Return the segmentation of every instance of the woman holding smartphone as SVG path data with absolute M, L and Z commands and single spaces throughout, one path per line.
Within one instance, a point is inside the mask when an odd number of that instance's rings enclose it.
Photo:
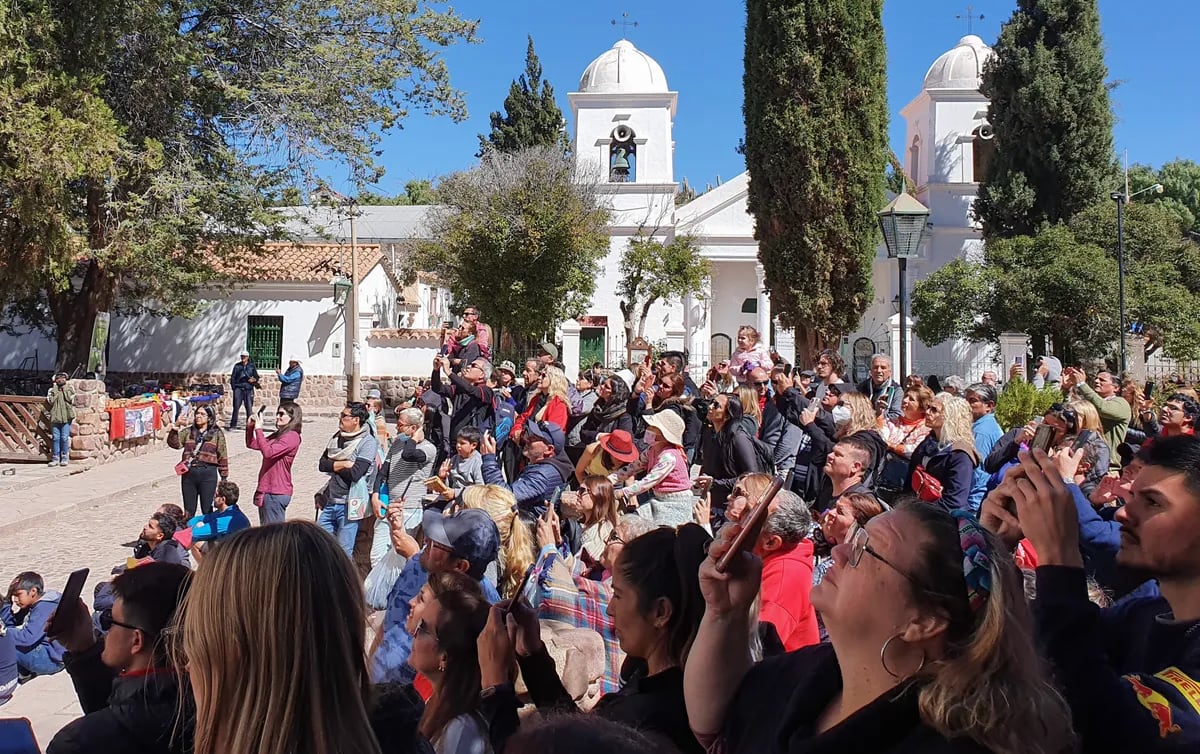
M 171 449 L 182 450 L 181 460 L 175 467 L 181 479 L 181 490 L 183 506 L 189 518 L 195 515 L 198 507 L 206 514 L 211 513 L 217 482 L 227 480 L 229 472 L 228 451 L 224 435 L 217 423 L 214 409 L 209 404 L 200 404 L 194 410 L 189 426 L 184 417 L 170 430 L 166 442 Z
M 301 443 L 302 410 L 296 403 L 286 403 L 279 406 L 275 414 L 274 431 L 268 436 L 259 424 L 263 413 L 261 407 L 257 416 L 249 418 L 246 424 L 245 437 L 246 447 L 260 452 L 263 456 L 253 500 L 258 510 L 260 524 L 281 523 L 286 519 L 286 510 L 293 494 L 293 486 L 291 469 Z

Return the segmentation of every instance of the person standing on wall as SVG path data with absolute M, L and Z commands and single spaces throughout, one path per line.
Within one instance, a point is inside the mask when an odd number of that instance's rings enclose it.
M 294 403 L 298 401 L 302 385 L 304 374 L 301 365 L 301 359 L 299 355 L 294 354 L 289 357 L 289 364 L 287 370 L 282 372 L 276 368 L 276 374 L 281 384 L 279 397 L 281 403 Z
M 244 407 L 245 414 L 248 420 L 252 416 L 254 391 L 259 382 L 258 371 L 253 363 L 247 350 L 241 350 L 238 363 L 233 366 L 231 376 L 231 385 L 233 393 L 233 404 L 232 415 L 228 428 L 232 430 L 237 429 L 240 408 Z
M 53 383 L 47 394 L 48 412 L 52 428 L 52 441 L 50 466 L 67 466 L 69 461 L 70 431 L 75 415 L 73 403 L 75 395 L 74 388 L 67 384 L 68 375 L 64 372 L 59 372 L 54 375 Z

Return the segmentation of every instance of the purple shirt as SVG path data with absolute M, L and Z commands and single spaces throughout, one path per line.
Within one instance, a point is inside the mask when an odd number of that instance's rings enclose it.
M 293 495 L 291 468 L 301 442 L 300 433 L 293 431 L 289 431 L 274 439 L 268 438 L 257 424 L 252 425 L 248 423 L 246 427 L 246 447 L 262 452 L 263 460 L 259 473 L 256 494 Z

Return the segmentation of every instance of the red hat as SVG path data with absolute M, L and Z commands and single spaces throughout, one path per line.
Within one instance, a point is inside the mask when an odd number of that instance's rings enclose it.
M 633 442 L 632 434 L 625 430 L 617 429 L 599 440 L 600 447 L 615 459 L 623 463 L 631 463 L 639 458 L 640 452 Z

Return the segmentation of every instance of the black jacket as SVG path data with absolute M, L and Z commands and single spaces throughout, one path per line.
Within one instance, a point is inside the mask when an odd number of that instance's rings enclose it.
M 649 677 L 642 676 L 630 679 L 618 691 L 602 696 L 592 710 L 592 714 L 667 738 L 684 754 L 702 754 L 704 750 L 693 736 L 688 722 L 683 693 L 683 669 L 676 666 Z M 531 698 L 540 711 L 574 712 L 578 711 L 556 672 L 554 661 L 544 648 L 539 652 L 527 657 L 519 657 L 518 662 Z
M 1130 599 L 1102 610 L 1089 601 L 1084 569 L 1044 565 L 1036 570 L 1037 598 L 1033 603 L 1039 643 L 1055 671 L 1055 680 L 1070 705 L 1074 725 L 1081 738 L 1081 751 L 1099 754 L 1125 752 L 1200 752 L 1200 621 L 1173 621 L 1169 604 L 1162 597 Z
M 176 726 L 181 696 L 185 715 L 190 719 L 192 712 L 192 695 L 178 675 L 169 669 L 135 675 L 119 676 L 99 660 L 104 647 L 102 640 L 91 649 L 78 655 L 66 654 L 65 663 L 85 715 L 62 728 L 47 747 L 46 754 L 70 754 L 74 752 L 104 752 L 108 754 L 182 754 L 190 750 L 192 729 L 190 721 Z
M 758 467 L 752 437 L 738 427 L 727 436 L 715 431 L 712 425 L 704 426 L 701 436 L 699 462 L 702 474 L 713 478 L 711 489 L 712 507 L 722 510 L 738 476 L 747 472 L 755 471 Z
M 252 389 L 256 386 L 259 379 L 258 371 L 251 361 L 244 365 L 240 361 L 232 367 L 231 380 L 231 387 L 235 389 Z M 257 381 L 254 383 L 249 382 L 250 377 Z
M 918 708 L 919 687 L 914 684 L 887 693 L 826 732 L 818 733 L 815 727 L 819 717 L 841 690 L 841 672 L 831 644 L 819 644 L 765 660 L 754 666 L 743 679 L 729 708 L 722 733 L 725 754 L 847 754 L 854 752 L 881 754 L 981 754 L 987 750 L 970 740 L 945 738 L 921 721 Z
M 633 417 L 626 410 L 615 416 L 605 413 L 599 401 L 584 420 L 579 432 L 581 443 L 586 446 L 597 440 L 598 433 L 610 433 L 618 429 L 625 430 L 633 437 L 634 431 Z
M 431 386 L 433 390 L 450 400 L 453 408 L 447 435 L 443 440 L 444 445 L 443 450 L 448 454 L 453 451 L 454 442 L 458 432 L 462 427 L 471 426 L 480 429 L 490 429 L 494 420 L 493 391 L 485 384 L 473 385 L 458 374 L 450 374 L 451 385 L 445 385 L 441 380 L 441 371 L 435 368 L 432 373 Z

